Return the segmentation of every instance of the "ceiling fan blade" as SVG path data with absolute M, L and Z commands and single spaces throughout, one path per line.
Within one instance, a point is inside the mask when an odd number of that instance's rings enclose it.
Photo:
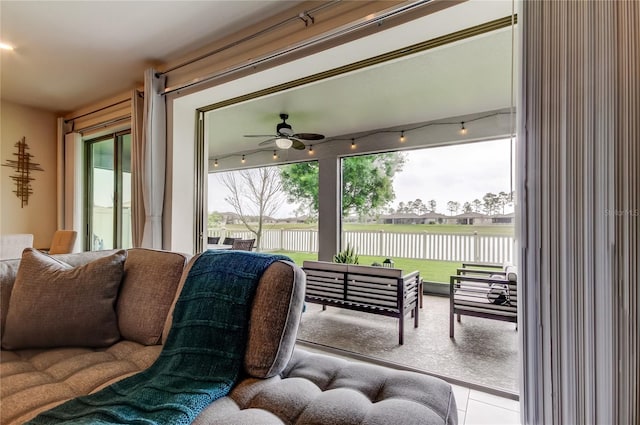
M 245 135 L 242 137 L 262 137 L 260 138 L 269 137 L 275 137 L 277 136 L 272 134 L 266 135 L 258 135 L 254 134 L 252 135 Z
M 259 146 L 264 146 L 274 142 L 276 139 L 277 138 L 273 138 L 269 139 L 259 143 Z
M 321 134 L 313 133 L 298 133 L 293 135 L 293 137 L 304 140 L 320 140 L 325 138 L 325 136 Z
M 292 147 L 293 148 L 299 150 L 304 150 L 306 147 L 304 143 L 299 140 L 291 138 L 290 140 L 293 142 Z

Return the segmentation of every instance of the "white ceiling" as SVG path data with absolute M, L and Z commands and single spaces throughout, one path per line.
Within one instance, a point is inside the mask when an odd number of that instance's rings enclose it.
M 274 134 L 280 112 L 288 113 L 294 132 L 321 133 L 329 139 L 389 128 L 411 127 L 416 124 L 510 108 L 512 101 L 511 90 L 517 88 L 517 80 L 512 81 L 512 60 L 517 57 L 511 46 L 518 39 L 509 27 L 451 43 L 416 54 L 278 93 L 207 112 L 207 137 L 210 158 L 221 158 L 262 149 L 273 149 L 273 144 L 262 148 L 257 144 L 266 139 L 242 137 L 246 134 Z M 246 86 L 265 88 L 278 84 L 255 84 L 274 75 L 294 74 L 296 68 L 303 73 L 289 80 L 334 68 L 339 65 L 326 65 L 338 58 L 346 64 L 429 40 L 510 15 L 510 3 L 502 1 L 469 0 L 411 22 L 306 58 L 304 64 L 290 63 L 273 71 L 243 78 L 238 84 L 230 83 L 229 92 L 240 89 L 243 95 L 254 90 L 242 91 Z M 196 95 L 201 107 L 225 99 L 219 97 L 226 87 L 220 86 L 209 92 L 210 102 L 206 97 L 207 89 Z M 319 142 L 305 142 L 318 147 Z
M 1 98 L 14 102 L 61 113 L 71 111 L 121 93 L 142 83 L 144 68 L 168 62 L 209 43 L 293 6 L 302 1 L 267 0 L 233 1 L 14 1 L 1 0 L 0 5 L 0 40 L 16 47 L 13 52 L 1 50 Z
M 511 34 L 509 29 L 503 29 L 402 59 L 354 72 L 338 77 L 213 111 L 208 113 L 209 149 L 211 156 L 218 157 L 259 148 L 257 144 L 268 138 L 244 138 L 244 134 L 274 134 L 280 111 L 288 113 L 294 132 L 319 133 L 329 138 L 386 128 L 425 122 L 504 108 L 510 106 L 511 80 Z

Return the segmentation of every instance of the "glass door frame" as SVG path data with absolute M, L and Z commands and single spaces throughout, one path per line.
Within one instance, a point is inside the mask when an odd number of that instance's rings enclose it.
M 93 239 L 92 235 L 93 223 L 93 193 L 94 187 L 93 168 L 94 162 L 93 160 L 92 149 L 95 144 L 106 141 L 111 140 L 114 146 L 113 150 L 114 154 L 113 168 L 114 172 L 114 193 L 113 235 L 113 247 L 108 249 L 113 249 L 122 248 L 123 234 L 122 236 L 123 222 L 123 153 L 124 135 L 131 135 L 131 130 L 127 129 L 84 141 L 85 145 L 85 179 L 86 183 L 85 194 L 85 244 L 84 249 L 88 251 L 93 250 Z

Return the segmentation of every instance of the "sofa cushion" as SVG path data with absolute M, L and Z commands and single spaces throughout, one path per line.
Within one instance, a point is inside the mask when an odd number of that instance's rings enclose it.
M 304 303 L 305 283 L 304 272 L 295 264 L 288 262 L 275 262 L 265 271 L 258 284 L 251 311 L 248 340 L 245 356 L 245 370 L 254 377 L 263 378 L 279 374 L 286 366 L 294 348 L 299 323 Z M 187 275 L 198 256 L 191 259 L 184 272 L 177 291 L 176 298 L 180 293 Z M 171 327 L 173 311 L 173 306 L 166 320 L 163 336 L 164 343 Z
M 83 347 L 104 347 L 112 344 L 120 338 L 115 309 L 115 303 L 123 274 L 126 251 L 121 251 L 76 268 L 31 248 L 24 250 L 11 295 L 2 342 L 3 349 L 74 346 Z
M 4 260 L 0 261 L 0 316 L 1 314 L 0 323 L 0 335 L 4 335 L 4 331 L 6 319 L 10 298 L 16 275 L 19 267 L 20 261 L 19 259 L 13 259 L 11 260 Z
M 5 351 L 0 351 L 0 397 L 2 401 L 0 412 L 0 423 L 4 425 L 19 425 L 31 419 L 40 413 L 77 396 L 93 393 L 115 382 L 148 368 L 157 358 L 161 350 L 161 345 L 147 346 L 129 341 L 120 341 L 107 348 L 58 348 Z
M 304 272 L 294 264 L 287 262 L 276 262 L 265 271 L 258 285 L 251 312 L 249 332 L 249 341 L 245 358 L 245 370 L 254 377 L 265 378 L 277 375 L 285 368 L 292 354 L 296 339 L 298 327 L 304 303 L 305 287 L 305 281 Z
M 160 344 L 164 325 L 169 311 L 176 294 L 177 287 L 188 259 L 186 255 L 172 252 L 138 248 L 134 248 L 127 251 L 127 257 L 124 267 L 124 278 L 121 286 L 116 308 L 120 333 L 122 338 L 146 345 Z

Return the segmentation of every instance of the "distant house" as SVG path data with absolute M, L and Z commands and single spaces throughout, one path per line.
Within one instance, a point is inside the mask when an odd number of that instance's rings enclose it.
M 434 212 L 429 212 L 424 214 L 423 214 L 419 217 L 423 220 L 422 223 L 427 224 L 441 224 L 445 223 L 447 217 L 446 215 Z
M 381 215 L 378 220 L 381 224 L 423 224 L 424 220 L 418 215 L 414 213 L 394 213 L 396 214 Z
M 451 224 L 468 225 L 472 225 L 489 224 L 492 222 L 491 217 L 484 214 L 479 213 L 475 212 L 470 212 L 468 213 L 463 213 L 455 216 L 451 216 L 447 217 L 447 223 Z
M 495 224 L 513 224 L 515 219 L 515 214 L 513 211 L 512 213 L 506 214 L 495 215 L 491 217 L 492 223 Z

